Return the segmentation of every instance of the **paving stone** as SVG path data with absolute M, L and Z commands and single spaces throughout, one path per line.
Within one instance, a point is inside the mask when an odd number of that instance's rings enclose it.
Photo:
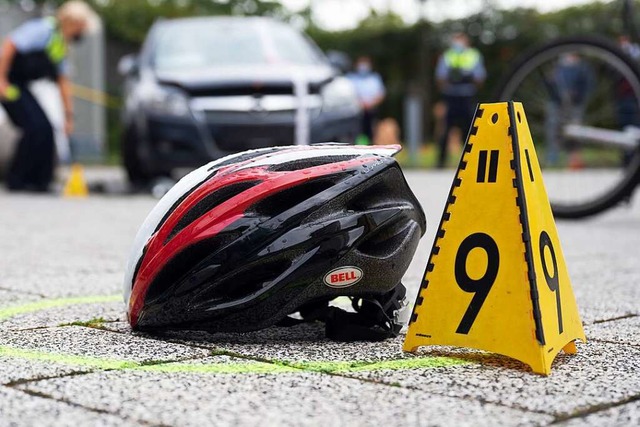
M 588 325 L 585 331 L 589 339 L 640 346 L 640 315 L 634 317 L 626 318 L 613 321 L 604 322 Z
M 51 308 L 45 308 L 41 310 L 20 314 L 0 322 L 0 330 L 7 330 L 28 329 L 59 326 L 76 322 L 98 321 L 115 322 L 125 320 L 124 305 L 119 299 L 118 301 L 94 303 L 88 304 L 70 304 L 66 306 Z
M 32 294 L 16 291 L 4 289 L 0 289 L 0 311 L 17 305 L 26 304 L 38 301 L 42 299 L 40 296 Z M 3 320 L 0 314 L 0 322 Z M 1 322 L 0 324 L 0 331 L 1 329 Z M 0 284 L 1 287 L 1 281 Z
M 0 346 L 8 346 L 12 348 L 50 352 L 57 354 L 88 357 L 111 360 L 123 360 L 141 362 L 176 360 L 203 357 L 209 354 L 207 350 L 188 347 L 183 345 L 144 338 L 133 335 L 128 335 L 90 328 L 77 326 L 69 326 L 56 328 L 19 331 L 6 331 L 0 334 Z
M 75 405 L 38 396 L 34 396 L 21 391 L 0 386 L 0 427 L 31 426 L 38 426 L 75 427 L 79 425 L 108 426 L 138 426 L 142 424 L 131 420 L 127 420 L 113 415 L 96 412 L 79 407 Z
M 614 427 L 623 427 L 636 426 L 640 425 L 640 400 L 635 400 L 637 401 L 602 410 L 592 414 L 583 417 L 579 417 L 558 423 L 559 426 L 568 427 L 599 427 L 603 426 Z
M 529 369 L 521 363 L 505 357 L 469 351 L 466 357 L 476 362 L 452 367 L 407 370 L 358 372 L 349 374 L 361 378 L 395 384 L 438 394 L 496 403 L 515 408 L 563 416 L 595 406 L 613 404 L 640 394 L 640 348 L 595 342 L 578 345 L 578 355 L 559 355 L 554 363 L 551 375 L 547 377 L 531 373 Z M 451 353 L 438 348 L 431 350 L 423 347 L 420 352 L 435 355 L 451 355 Z M 457 350 L 458 357 L 462 357 L 464 350 Z
M 154 424 L 197 426 L 209 424 L 214 420 L 216 425 L 308 425 L 312 426 L 445 425 L 477 426 L 488 425 L 541 425 L 553 420 L 549 416 L 521 411 L 481 402 L 434 395 L 411 390 L 314 373 L 298 373 L 267 375 L 212 375 L 175 373 L 161 374 L 136 371 L 111 371 L 86 375 L 76 378 L 62 378 L 26 384 L 19 387 L 34 392 L 43 393 L 85 406 L 116 413 L 121 416 L 144 420 Z
M 54 266 L 40 266 L 22 270 L 18 273 L 10 274 L 3 279 L 2 286 L 6 289 L 16 291 L 27 289 L 32 293 L 42 295 L 48 298 L 57 298 L 79 296 L 102 296 L 121 295 L 122 289 L 123 272 L 119 270 L 115 272 L 107 270 L 92 272 L 80 268 L 86 268 L 86 260 L 82 260 L 83 267 L 75 266 L 64 263 Z M 32 272 L 37 268 L 37 273 Z
M 347 343 L 331 341 L 324 337 L 324 325 L 299 325 L 291 328 L 271 328 L 263 331 L 241 334 L 176 333 L 170 335 L 170 337 L 186 344 L 199 344 L 251 357 L 294 362 L 325 361 L 366 361 L 371 362 L 415 357 L 402 351 L 403 336 L 379 342 L 363 342 Z
M 80 372 L 87 372 L 91 369 L 61 363 L 57 363 L 49 361 L 39 361 L 28 358 L 23 358 L 7 356 L 3 355 L 4 349 L 0 347 L 0 384 L 7 384 L 15 382 L 70 374 Z

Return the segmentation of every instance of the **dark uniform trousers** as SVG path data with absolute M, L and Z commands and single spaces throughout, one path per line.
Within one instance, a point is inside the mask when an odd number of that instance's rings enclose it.
M 446 96 L 445 101 L 447 108 L 445 119 L 445 126 L 444 131 L 440 138 L 439 145 L 439 150 L 438 167 L 442 168 L 446 165 L 448 137 L 453 127 L 461 129 L 463 141 L 466 136 L 466 132 L 468 132 L 474 117 L 475 103 L 474 97 L 470 96 Z
M 2 104 L 12 122 L 23 133 L 17 145 L 13 160 L 7 175 L 7 186 L 11 190 L 47 191 L 50 183 L 53 179 L 55 142 L 52 126 L 42 108 L 26 86 L 19 85 L 20 97 L 14 101 L 3 100 Z

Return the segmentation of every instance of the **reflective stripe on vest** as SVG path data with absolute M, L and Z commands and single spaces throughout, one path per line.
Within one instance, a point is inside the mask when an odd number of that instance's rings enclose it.
M 476 49 L 472 48 L 468 48 L 460 52 L 450 49 L 445 52 L 444 57 L 446 63 L 448 67 L 452 68 L 461 69 L 465 71 L 470 71 L 474 69 L 480 60 L 480 54 Z
M 55 64 L 59 64 L 66 56 L 66 44 L 62 33 L 59 28 L 57 21 L 54 17 L 49 17 L 45 18 L 53 25 L 54 30 L 46 47 L 45 51 L 50 60 Z

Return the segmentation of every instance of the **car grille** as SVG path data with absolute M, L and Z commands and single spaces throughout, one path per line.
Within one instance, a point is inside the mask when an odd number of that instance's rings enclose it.
M 241 151 L 251 149 L 283 145 L 292 145 L 294 142 L 294 126 L 289 124 L 287 125 L 267 125 L 263 126 L 257 125 L 216 125 L 210 124 L 209 127 L 214 140 L 217 146 L 224 151 Z
M 203 111 L 207 123 L 214 125 L 231 124 L 246 124 L 250 125 L 265 124 L 291 124 L 295 122 L 296 114 L 296 110 L 282 110 L 278 111 Z M 312 121 L 320 115 L 320 108 L 313 108 L 309 110 L 309 116 Z

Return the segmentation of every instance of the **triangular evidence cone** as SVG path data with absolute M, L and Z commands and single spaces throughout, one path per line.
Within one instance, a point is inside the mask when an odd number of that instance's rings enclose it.
M 553 360 L 560 350 L 575 352 L 574 340 L 585 338 L 537 158 L 522 104 L 510 103 L 482 104 L 478 107 L 446 205 L 414 309 L 404 345 L 404 351 L 414 351 L 421 345 L 449 345 L 481 349 L 512 357 L 529 365 L 535 373 L 549 374 Z

